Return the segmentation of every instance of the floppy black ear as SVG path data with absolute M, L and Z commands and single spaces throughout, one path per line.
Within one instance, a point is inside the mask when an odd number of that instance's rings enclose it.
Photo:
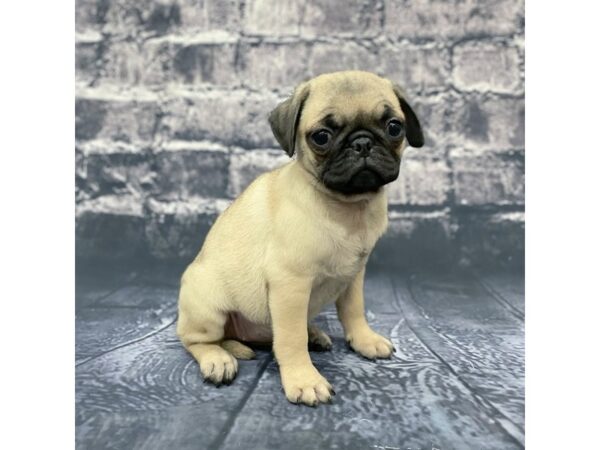
M 403 90 L 398 85 L 394 85 L 394 91 L 400 103 L 401 108 L 406 118 L 406 134 L 409 145 L 417 148 L 424 146 L 424 138 L 421 126 L 418 118 L 414 111 L 407 101 Z
M 269 122 L 274 135 L 280 145 L 290 157 L 294 154 L 295 150 L 296 131 L 299 123 L 303 106 L 309 94 L 309 90 L 307 85 L 300 85 L 295 90 L 291 97 L 278 105 L 269 115 Z

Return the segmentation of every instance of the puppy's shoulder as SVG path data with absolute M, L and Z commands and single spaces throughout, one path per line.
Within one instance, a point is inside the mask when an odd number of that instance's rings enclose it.
M 285 165 L 259 175 L 237 196 L 233 203 L 235 204 L 252 203 L 256 204 L 264 201 L 273 189 L 273 185 L 275 184 L 280 172 L 287 164 Z

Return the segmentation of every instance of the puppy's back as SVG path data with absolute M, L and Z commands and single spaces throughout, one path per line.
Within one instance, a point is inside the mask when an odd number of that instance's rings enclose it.
M 262 275 L 268 238 L 271 231 L 273 194 L 275 181 L 279 172 L 288 165 L 279 168 L 261 175 L 255 179 L 217 219 L 207 235 L 201 250 L 193 265 L 199 265 L 198 270 L 208 270 L 220 281 L 229 297 L 235 302 L 240 295 L 260 295 L 259 291 L 263 288 L 264 282 Z

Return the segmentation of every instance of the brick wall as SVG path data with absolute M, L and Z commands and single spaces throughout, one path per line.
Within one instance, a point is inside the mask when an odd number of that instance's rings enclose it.
M 524 224 L 524 21 L 522 0 L 479 1 L 401 0 L 289 0 L 203 1 L 181 0 L 78 0 L 76 14 L 76 177 L 77 255 L 84 259 L 142 257 L 164 259 L 188 259 L 194 256 L 215 216 L 259 174 L 288 160 L 277 147 L 265 116 L 299 81 L 324 72 L 347 69 L 369 70 L 393 79 L 405 87 L 426 131 L 427 147 L 407 150 L 399 178 L 390 188 L 390 227 L 384 242 L 379 244 L 372 259 L 399 263 L 522 264 Z

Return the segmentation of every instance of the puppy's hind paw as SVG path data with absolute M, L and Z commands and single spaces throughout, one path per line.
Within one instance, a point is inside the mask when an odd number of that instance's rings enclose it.
M 222 351 L 214 351 L 202 355 L 200 366 L 201 373 L 205 380 L 219 386 L 222 384 L 230 384 L 236 376 L 238 368 L 238 363 L 235 357 L 223 349 L 219 349 Z
M 317 327 L 311 324 L 308 329 L 309 343 L 309 350 L 316 351 L 330 351 L 332 347 L 332 342 L 330 338 L 327 334 Z

